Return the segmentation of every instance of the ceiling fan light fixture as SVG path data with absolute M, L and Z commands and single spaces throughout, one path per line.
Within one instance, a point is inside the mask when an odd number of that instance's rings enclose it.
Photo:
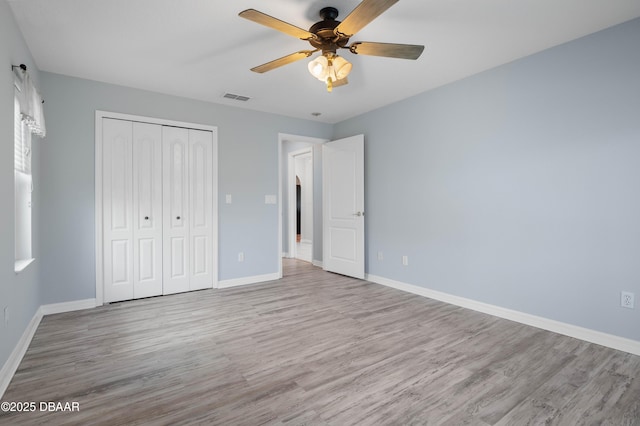
M 327 90 L 331 93 L 334 83 L 339 80 L 346 78 L 352 69 L 352 64 L 345 59 L 333 53 L 328 52 L 311 61 L 308 65 L 308 68 L 311 74 L 319 80 L 327 84 Z
M 329 66 L 327 58 L 324 56 L 319 56 L 319 57 L 311 61 L 308 65 L 309 72 L 316 78 L 321 81 L 326 81 L 328 74 L 328 68 Z
M 336 55 L 332 60 L 335 73 L 336 77 L 336 81 L 347 77 L 351 71 L 352 67 L 352 64 L 342 57 Z

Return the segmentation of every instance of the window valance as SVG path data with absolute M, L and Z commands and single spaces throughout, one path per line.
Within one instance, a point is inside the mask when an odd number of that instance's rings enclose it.
M 14 83 L 17 90 L 17 95 L 20 105 L 21 119 L 27 127 L 30 133 L 42 137 L 46 137 L 46 128 L 43 107 L 43 99 L 35 86 L 34 86 L 29 74 L 26 70 L 16 66 L 14 69 Z

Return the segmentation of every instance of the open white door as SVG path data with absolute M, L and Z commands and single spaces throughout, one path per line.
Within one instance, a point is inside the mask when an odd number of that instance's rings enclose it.
M 352 277 L 364 279 L 364 135 L 359 135 L 330 142 L 323 145 L 323 269 Z

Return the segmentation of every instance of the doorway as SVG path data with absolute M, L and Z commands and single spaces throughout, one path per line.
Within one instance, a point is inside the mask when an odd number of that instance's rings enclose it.
M 314 206 L 313 191 L 314 187 L 313 149 L 309 147 L 304 149 L 288 153 L 289 171 L 289 199 L 296 202 L 289 202 L 289 214 L 288 218 L 289 228 L 289 257 L 313 263 L 313 244 L 314 234 L 313 230 L 314 218 Z
M 279 213 L 279 276 L 283 277 L 282 258 L 301 259 L 316 266 L 322 266 L 322 215 L 321 211 L 322 201 L 322 145 L 327 139 L 285 134 L 279 134 Z M 299 188 L 300 194 L 299 210 L 297 192 Z

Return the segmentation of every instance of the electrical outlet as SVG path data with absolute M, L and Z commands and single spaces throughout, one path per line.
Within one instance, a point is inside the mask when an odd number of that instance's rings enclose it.
M 378 261 L 382 261 L 383 259 L 383 253 L 382 251 L 378 251 L 377 254 L 377 259 Z
M 404 266 L 408 266 L 409 262 L 408 260 L 408 256 L 404 255 L 403 257 L 402 255 L 402 263 Z
M 7 306 L 5 307 L 4 308 L 4 324 L 7 325 L 9 324 L 9 307 Z
M 225 197 L 225 203 L 228 204 L 232 204 L 232 195 L 230 194 L 226 194 Z
M 621 294 L 621 306 L 625 308 L 634 309 L 634 302 L 635 296 L 634 298 L 634 293 L 622 291 Z
M 238 255 L 238 262 L 243 262 L 244 260 L 244 254 L 243 252 L 239 252 Z

